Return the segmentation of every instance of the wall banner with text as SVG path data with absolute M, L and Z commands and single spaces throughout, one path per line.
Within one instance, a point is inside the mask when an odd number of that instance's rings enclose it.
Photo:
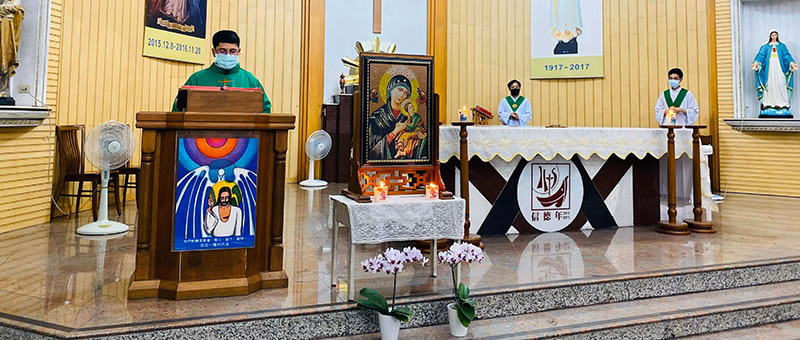
M 531 0 L 531 79 L 584 78 L 603 77 L 603 0 Z
M 146 56 L 191 63 L 204 64 L 207 60 L 208 46 L 206 42 L 207 0 L 145 0 L 145 26 L 143 55 Z

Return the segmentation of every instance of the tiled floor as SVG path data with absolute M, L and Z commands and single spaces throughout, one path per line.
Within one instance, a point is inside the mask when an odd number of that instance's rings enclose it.
M 308 192 L 289 184 L 286 200 L 285 227 L 285 269 L 291 281 L 288 288 L 262 290 L 248 296 L 185 301 L 153 299 L 127 301 L 127 290 L 134 264 L 135 230 L 120 238 L 104 241 L 79 239 L 73 232 L 77 227 L 89 221 L 91 214 L 82 213 L 79 217 L 58 219 L 52 223 L 0 235 L 0 317 L 11 318 L 19 317 L 71 328 L 87 328 L 126 324 L 168 323 L 178 319 L 208 320 L 207 316 L 223 319 L 274 312 L 275 310 L 344 302 L 347 288 L 331 288 L 329 268 L 331 233 L 327 226 L 328 195 L 340 191 L 343 186 L 333 186 L 321 191 Z M 464 269 L 463 281 L 476 291 L 536 283 L 581 278 L 590 278 L 800 255 L 800 227 L 796 222 L 795 212 L 800 210 L 800 199 L 739 195 L 729 195 L 714 220 L 720 233 L 673 236 L 654 233 L 651 227 L 622 228 L 586 232 L 486 237 L 486 262 Z M 412 266 L 398 277 L 398 295 L 447 294 L 451 288 L 449 268 L 441 265 L 439 278 L 431 278 L 429 268 Z M 387 294 L 392 293 L 390 276 L 359 272 L 356 281 L 357 290 L 368 285 Z M 340 238 L 340 256 L 336 275 L 341 284 L 346 278 L 346 238 Z M 381 251 L 384 246 L 357 246 L 357 261 Z M 120 220 L 131 225 L 136 224 L 136 209 L 131 201 Z

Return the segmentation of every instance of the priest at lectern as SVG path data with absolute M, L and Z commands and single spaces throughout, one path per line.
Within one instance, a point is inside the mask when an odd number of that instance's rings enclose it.
M 241 68 L 239 64 L 239 57 L 241 53 L 240 43 L 240 39 L 236 32 L 228 30 L 223 30 L 214 34 L 212 41 L 213 46 L 212 53 L 215 58 L 215 62 L 208 68 L 195 73 L 186 81 L 185 86 L 205 86 L 238 88 L 259 89 L 264 93 L 263 102 L 263 113 L 271 113 L 271 103 L 259 80 L 251 73 Z M 176 99 L 173 105 L 172 111 L 179 111 Z

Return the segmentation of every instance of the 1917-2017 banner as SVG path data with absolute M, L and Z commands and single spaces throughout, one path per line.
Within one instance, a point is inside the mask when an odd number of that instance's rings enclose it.
M 531 79 L 582 78 L 603 77 L 603 0 L 531 0 Z
M 202 64 L 206 62 L 208 54 L 208 45 L 206 41 L 207 0 L 145 0 L 145 26 L 143 55 L 146 56 L 191 63 Z

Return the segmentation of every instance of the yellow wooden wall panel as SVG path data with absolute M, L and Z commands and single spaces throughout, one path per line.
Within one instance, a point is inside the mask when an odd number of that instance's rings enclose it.
M 457 109 L 463 105 L 472 106 L 479 105 L 496 112 L 498 102 L 507 94 L 506 83 L 513 78 L 523 82 L 523 94 L 531 100 L 534 113 L 532 125 L 560 124 L 570 126 L 656 127 L 653 109 L 659 92 L 666 89 L 667 70 L 672 67 L 682 67 L 686 72 L 685 86 L 696 93 L 701 110 L 700 123 L 708 124 L 711 110 L 708 95 L 708 52 L 707 35 L 704 30 L 708 23 L 706 7 L 711 0 L 668 0 L 662 1 L 604 0 L 604 79 L 530 80 L 530 0 L 499 0 L 495 1 L 449 0 L 448 63 L 447 115 L 451 121 L 457 119 Z
M 57 124 L 85 124 L 88 131 L 99 123 L 112 119 L 135 126 L 135 113 L 143 110 L 164 111 L 170 109 L 177 90 L 191 74 L 205 67 L 212 61 L 211 55 L 206 56 L 206 65 L 196 65 L 143 57 L 142 50 L 144 35 L 144 1 L 108 1 L 77 0 L 67 2 L 58 12 L 59 18 L 63 16 L 63 25 L 52 32 L 65 36 L 64 42 L 59 41 L 60 53 L 51 47 L 51 68 L 57 65 L 65 81 L 57 84 L 55 96 L 51 98 L 60 109 L 56 116 Z M 300 66 L 299 61 L 301 16 L 299 4 L 292 0 L 260 1 L 256 0 L 209 0 L 207 39 L 209 43 L 214 32 L 223 29 L 236 30 L 242 38 L 242 67 L 253 73 L 263 84 L 272 103 L 273 112 L 299 114 L 299 96 Z M 297 180 L 298 147 L 296 132 L 290 132 L 287 172 L 290 181 Z M 138 149 L 134 154 L 133 164 L 138 164 L 140 155 Z M 136 138 L 142 134 L 137 128 Z
M 731 7 L 731 2 L 726 0 L 715 0 L 716 34 L 717 38 L 716 51 L 719 117 L 719 145 L 717 149 L 720 159 L 720 187 L 721 191 L 794 196 L 800 196 L 800 179 L 797 175 L 797 170 L 800 166 L 800 158 L 797 153 L 797 147 L 800 143 L 800 135 L 787 133 L 744 133 L 735 130 L 723 122 L 723 118 L 734 118 L 733 78 Z
M 65 109 L 57 115 L 57 124 L 86 124 L 88 129 L 106 120 L 113 119 L 135 125 L 135 112 L 143 110 L 166 110 L 170 108 L 178 87 L 194 72 L 206 67 L 212 56 L 207 56 L 206 65 L 195 65 L 145 57 L 141 55 L 143 36 L 144 2 L 133 1 L 96 3 L 90 0 L 69 1 L 64 8 L 64 28 L 58 32 L 70 38 L 63 41 L 62 72 L 70 82 L 61 84 L 57 103 Z M 238 32 L 243 40 L 242 66 L 256 75 L 262 82 L 273 104 L 273 112 L 296 112 L 299 107 L 299 95 L 292 90 L 299 82 L 299 64 L 296 60 L 299 54 L 300 14 L 294 1 L 288 0 L 269 1 L 264 7 L 261 1 L 229 0 L 210 0 L 209 7 L 207 37 L 210 44 L 211 35 L 221 29 L 232 29 Z M 289 144 L 297 144 L 292 139 Z
M 52 65 L 58 63 L 62 39 L 62 0 L 51 0 L 51 21 L 47 76 L 48 81 L 46 89 L 45 100 L 52 112 L 41 126 L 33 128 L 13 128 L 0 130 L 0 168 L 3 174 L 0 184 L 0 192 L 9 193 L 8 197 L 16 197 L 13 201 L 3 202 L 2 206 L 13 207 L 16 209 L 0 209 L 0 233 L 46 222 L 49 218 L 50 198 L 50 184 L 52 175 L 54 144 L 54 124 L 58 106 L 55 101 L 57 89 L 53 85 L 58 83 L 59 68 Z M 20 209 L 19 202 L 23 202 L 24 209 Z

